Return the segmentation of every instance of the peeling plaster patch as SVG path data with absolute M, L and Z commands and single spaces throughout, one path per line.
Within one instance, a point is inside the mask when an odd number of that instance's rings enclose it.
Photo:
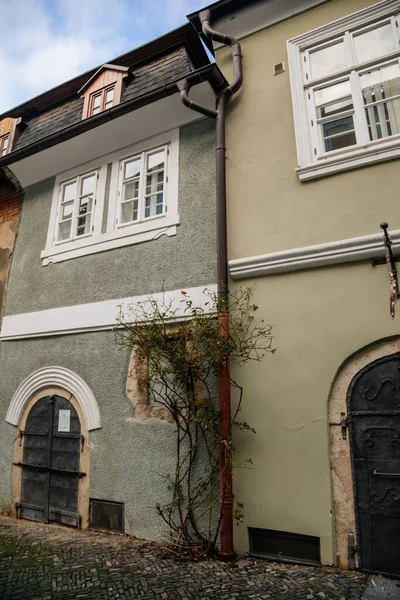
M 151 419 L 157 419 L 173 423 L 172 415 L 164 406 L 158 406 L 150 405 L 148 396 L 147 383 L 148 372 L 147 365 L 138 357 L 136 349 L 132 348 L 126 384 L 126 396 L 135 408 L 135 416 L 134 421 L 145 421 Z
M 285 426 L 285 428 L 294 431 L 298 431 L 309 425 L 320 421 L 324 421 L 325 419 L 325 417 L 319 417 L 312 419 L 303 423 L 300 425 L 289 426 Z

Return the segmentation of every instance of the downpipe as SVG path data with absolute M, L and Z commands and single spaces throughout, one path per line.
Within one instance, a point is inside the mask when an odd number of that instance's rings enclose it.
M 219 336 L 229 337 L 228 273 L 227 246 L 226 182 L 226 157 L 225 112 L 226 105 L 229 100 L 240 88 L 243 81 L 241 48 L 239 42 L 234 38 L 213 29 L 211 25 L 211 13 L 208 9 L 199 13 L 203 32 L 207 37 L 226 45 L 230 45 L 232 49 L 233 73 L 233 82 L 218 95 L 216 102 L 216 110 L 191 101 L 189 97 L 190 85 L 188 81 L 184 80 L 178 83 L 182 102 L 188 107 L 206 116 L 216 120 L 216 199 L 217 221 L 217 262 L 218 292 L 219 310 L 218 308 Z M 221 510 L 220 539 L 220 558 L 226 561 L 233 560 L 235 556 L 233 545 L 233 506 L 232 465 L 232 446 L 230 442 L 232 431 L 231 404 L 231 390 L 229 372 L 229 364 L 221 363 L 219 369 L 218 382 L 220 451 L 220 488 Z

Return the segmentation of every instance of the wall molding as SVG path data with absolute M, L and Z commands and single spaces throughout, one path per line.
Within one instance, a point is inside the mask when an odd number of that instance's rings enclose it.
M 229 261 L 230 276 L 234 279 L 241 279 L 252 277 L 264 276 L 310 269 L 338 264 L 365 261 L 372 259 L 384 257 L 383 233 L 371 235 L 298 248 L 245 258 L 237 259 Z M 394 230 L 389 233 L 393 243 L 392 248 L 395 253 L 400 251 L 400 230 Z
M 62 307 L 34 312 L 7 316 L 3 318 L 0 340 L 3 342 L 21 339 L 106 330 L 113 329 L 117 324 L 117 317 L 121 308 L 125 313 L 131 305 L 147 303 L 150 299 L 161 302 L 177 311 L 175 317 L 180 318 L 185 317 L 182 290 L 193 302 L 193 306 L 202 307 L 207 311 L 210 298 L 207 292 L 216 293 L 217 287 L 215 283 L 210 285 L 169 291 L 146 295 L 115 299 L 66 307 Z
M 81 407 L 88 431 L 101 428 L 101 424 L 100 413 L 97 402 L 91 390 L 84 380 L 74 372 L 62 367 L 56 366 L 50 366 L 38 370 L 29 375 L 20 385 L 16 391 L 10 403 L 5 421 L 13 425 L 18 426 L 24 410 L 27 404 L 34 394 L 46 387 L 60 387 L 71 393 L 76 399 Z

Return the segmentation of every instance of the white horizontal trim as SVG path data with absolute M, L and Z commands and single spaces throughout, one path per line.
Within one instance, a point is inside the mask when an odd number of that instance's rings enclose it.
M 168 305 L 171 301 L 173 309 L 177 311 L 176 317 L 185 317 L 184 309 L 185 307 L 182 303 L 182 289 L 153 294 L 116 299 L 67 307 L 63 307 L 8 316 L 3 318 L 0 340 L 3 341 L 74 333 L 107 330 L 114 328 L 117 324 L 117 317 L 121 308 L 126 312 L 129 306 L 146 302 L 150 298 Z M 206 292 L 216 293 L 217 285 L 211 285 L 184 289 L 195 307 L 203 307 L 206 311 L 210 298 Z
M 372 145 L 350 152 L 344 153 L 333 158 L 321 159 L 320 163 L 315 163 L 302 167 L 298 167 L 296 170 L 301 181 L 305 181 L 314 179 L 338 172 L 345 171 L 360 167 L 395 159 L 400 157 L 400 140 L 386 142 L 385 145 Z
M 18 426 L 25 407 L 33 395 L 45 387 L 54 386 L 63 388 L 72 394 L 81 406 L 84 416 L 87 428 L 89 430 L 99 429 L 101 425 L 100 413 L 97 402 L 91 390 L 84 380 L 77 374 L 65 368 L 57 366 L 50 366 L 38 370 L 29 375 L 20 385 L 16 391 L 10 403 L 5 421 L 13 425 Z
M 126 246 L 140 243 L 157 239 L 163 235 L 172 236 L 176 235 L 176 227 L 180 221 L 179 215 L 161 217 L 144 223 L 138 224 L 135 228 L 123 229 L 110 233 L 103 234 L 82 240 L 83 244 L 79 245 L 79 240 L 74 247 L 61 245 L 49 251 L 45 250 L 41 252 L 42 266 L 46 266 L 51 263 L 56 263 L 75 258 Z
M 394 14 L 400 9 L 400 0 L 382 0 L 382 1 L 351 14 L 345 16 L 312 30 L 295 37 L 288 41 L 289 44 L 295 44 L 300 50 L 304 50 L 309 47 L 341 34 L 346 30 L 352 30 L 367 24 Z
M 384 257 L 383 233 L 309 246 L 229 261 L 230 274 L 233 279 L 241 279 L 297 271 L 338 264 L 363 261 L 371 259 Z M 394 252 L 400 251 L 400 230 L 394 230 L 390 232 L 390 237 L 393 243 L 392 247 Z

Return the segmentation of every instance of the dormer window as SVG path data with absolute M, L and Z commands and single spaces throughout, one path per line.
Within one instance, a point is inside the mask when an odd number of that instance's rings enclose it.
M 0 157 L 1 157 L 7 154 L 7 150 L 8 148 L 10 135 L 8 133 L 7 135 L 0 137 Z
M 81 97 L 84 98 L 84 105 L 82 118 L 90 117 L 107 110 L 120 103 L 123 91 L 123 87 L 128 76 L 128 68 L 115 65 L 105 64 L 96 72 L 80 90 Z
M 113 86 L 92 94 L 91 97 L 91 109 L 90 116 L 92 116 L 109 109 L 114 105 L 115 85 Z

